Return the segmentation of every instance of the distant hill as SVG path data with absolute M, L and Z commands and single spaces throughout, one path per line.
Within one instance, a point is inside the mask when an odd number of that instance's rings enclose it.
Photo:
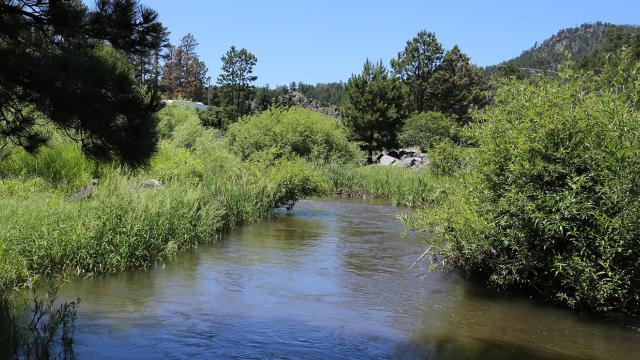
M 582 67 L 593 67 L 599 62 L 599 58 L 607 52 L 615 51 L 634 42 L 640 49 L 640 27 L 629 25 L 616 25 L 608 23 L 597 22 L 586 24 L 576 27 L 563 29 L 541 43 L 537 43 L 531 48 L 525 51 L 519 56 L 496 65 L 487 67 L 486 72 L 490 74 L 496 73 L 502 67 L 517 67 L 529 72 L 535 72 L 535 70 L 552 71 L 556 69 L 558 65 L 565 61 L 567 54 Z

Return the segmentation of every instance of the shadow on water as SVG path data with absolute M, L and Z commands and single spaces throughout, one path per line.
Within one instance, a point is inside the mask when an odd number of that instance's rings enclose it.
M 227 234 L 218 243 L 204 247 L 149 270 L 72 281 L 61 289 L 61 297 L 83 299 L 77 326 L 76 351 L 79 358 L 160 358 L 293 358 L 326 359 L 340 358 L 459 359 L 629 359 L 640 353 L 640 335 L 635 320 L 601 320 L 538 304 L 526 298 L 493 293 L 452 273 L 427 273 L 422 269 L 407 270 L 421 250 L 421 237 L 401 237 L 402 226 L 396 219 L 399 210 L 374 201 L 332 199 L 300 202 L 291 216 L 284 214 L 270 221 L 247 226 Z

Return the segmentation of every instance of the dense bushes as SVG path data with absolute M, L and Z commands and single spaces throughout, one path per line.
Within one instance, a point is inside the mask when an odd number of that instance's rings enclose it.
M 229 126 L 226 138 L 229 150 L 247 160 L 254 153 L 273 149 L 282 154 L 294 154 L 306 159 L 325 162 L 333 160 L 340 161 L 352 161 L 361 157 L 360 152 L 354 144 L 348 141 L 345 129 L 338 123 L 332 119 L 315 112 L 301 108 L 294 108 L 286 110 L 273 109 L 251 116 L 243 118 L 238 122 Z
M 436 208 L 420 212 L 412 224 L 416 228 L 431 232 L 439 252 L 434 255 L 447 265 L 485 276 L 490 283 L 502 288 L 519 288 L 534 289 L 550 300 L 564 303 L 572 307 L 603 311 L 615 310 L 636 313 L 640 311 L 640 176 L 640 123 L 638 113 L 626 107 L 624 102 L 608 91 L 588 92 L 590 86 L 574 74 L 554 80 L 539 80 L 534 83 L 514 81 L 500 85 L 493 103 L 481 116 L 475 135 L 479 146 L 474 166 L 459 175 L 459 185 L 442 191 Z
M 443 141 L 458 141 L 459 134 L 461 130 L 459 125 L 454 121 L 443 114 L 438 112 L 425 112 L 423 113 L 417 113 L 406 119 L 398 136 L 399 143 L 405 147 L 418 146 L 424 150 L 432 148 Z

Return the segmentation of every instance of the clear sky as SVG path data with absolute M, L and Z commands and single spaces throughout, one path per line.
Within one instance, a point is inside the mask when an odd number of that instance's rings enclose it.
M 258 84 L 280 85 L 300 80 L 309 83 L 345 80 L 353 73 L 360 72 L 365 59 L 382 60 L 386 63 L 404 47 L 405 42 L 423 28 L 434 33 L 447 50 L 457 43 L 477 65 L 491 65 L 510 58 L 555 33 L 562 28 L 576 26 L 586 22 L 602 21 L 623 24 L 640 24 L 640 0 L 538 0 L 532 1 L 412 0 L 377 1 L 373 0 L 296 0 L 140 0 L 145 4 L 159 11 L 161 22 L 171 30 L 171 43 L 177 43 L 184 34 L 191 32 L 199 42 L 198 52 L 209 68 L 209 74 L 214 80 L 219 73 L 221 55 L 232 45 L 246 48 L 259 58 L 255 73 L 258 77 Z

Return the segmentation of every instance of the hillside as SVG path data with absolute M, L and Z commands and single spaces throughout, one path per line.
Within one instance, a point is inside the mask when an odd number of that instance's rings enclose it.
M 539 70 L 552 71 L 566 59 L 566 55 L 584 66 L 598 62 L 592 58 L 598 57 L 604 53 L 619 49 L 631 42 L 637 41 L 640 30 L 637 26 L 625 25 L 616 25 L 608 23 L 597 22 L 585 24 L 576 27 L 563 29 L 541 43 L 537 43 L 530 49 L 523 51 L 521 55 L 493 66 L 489 66 L 485 69 L 490 75 L 496 72 L 503 66 L 513 66 L 531 71 Z

